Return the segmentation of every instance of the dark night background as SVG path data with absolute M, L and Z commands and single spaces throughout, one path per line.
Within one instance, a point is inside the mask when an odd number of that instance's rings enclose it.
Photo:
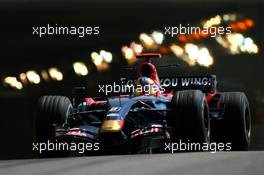
M 160 1 L 94 1 L 89 2 L 79 1 L 50 1 L 46 2 L 38 1 L 24 1 L 0 1 L 0 75 L 1 79 L 6 76 L 18 74 L 31 69 L 36 70 L 46 69 L 54 66 L 59 68 L 64 73 L 64 80 L 60 82 L 44 82 L 37 85 L 29 85 L 20 91 L 11 89 L 0 83 L 0 136 L 1 140 L 0 153 L 0 159 L 32 157 L 32 121 L 37 100 L 42 95 L 66 95 L 70 97 L 72 87 L 83 85 L 88 86 L 89 96 L 97 95 L 97 84 L 110 81 L 119 77 L 127 72 L 121 71 L 120 67 L 127 65 L 122 57 L 120 49 L 122 45 L 128 45 L 131 41 L 136 40 L 141 32 L 150 32 L 155 29 L 163 30 L 164 26 L 193 23 L 205 18 L 207 19 L 218 14 L 229 13 L 238 13 L 255 20 L 255 27 L 247 33 L 253 39 L 259 47 L 259 53 L 255 55 L 242 54 L 236 55 L 227 54 L 216 42 L 209 42 L 208 46 L 215 59 L 215 64 L 209 68 L 183 66 L 175 70 L 161 70 L 159 75 L 204 74 L 217 74 L 219 85 L 219 90 L 232 91 L 245 91 L 250 101 L 254 125 L 253 132 L 252 149 L 264 150 L 264 141 L 263 128 L 264 114 L 259 111 L 264 111 L 264 63 L 263 50 L 264 28 L 263 24 L 264 8 L 264 3 L 257 1 L 246 2 L 234 1 L 230 2 L 226 1 L 205 2 L 185 1 L 177 2 L 168 0 Z M 32 26 L 43 26 L 41 25 L 54 24 L 78 26 L 82 25 L 86 26 L 93 25 L 100 26 L 100 35 L 81 38 L 74 36 L 51 36 L 40 38 L 32 35 Z M 90 63 L 90 52 L 101 49 L 106 49 L 113 53 L 114 59 L 109 70 L 105 72 L 96 72 L 93 67 L 87 77 L 81 78 L 76 76 L 72 68 L 72 64 L 76 59 Z

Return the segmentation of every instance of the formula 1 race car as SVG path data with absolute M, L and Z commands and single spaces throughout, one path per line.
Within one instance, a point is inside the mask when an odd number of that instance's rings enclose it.
M 73 89 L 74 96 L 71 102 L 68 97 L 60 96 L 44 96 L 39 99 L 35 121 L 35 138 L 36 143 L 43 143 L 49 141 L 65 144 L 80 143 L 89 143 L 91 147 L 97 147 L 92 151 L 86 151 L 87 155 L 100 154 L 147 153 L 164 151 L 164 143 L 172 142 L 205 143 L 230 143 L 232 150 L 248 150 L 250 142 L 251 122 L 250 108 L 246 95 L 242 92 L 217 92 L 216 88 L 217 84 L 215 75 L 205 76 L 180 76 L 159 78 L 157 72 L 156 67 L 151 63 L 151 59 L 156 58 L 160 58 L 161 54 L 140 54 L 138 58 L 147 60 L 139 67 L 139 73 L 140 77 L 136 80 L 121 82 L 134 88 L 136 84 L 142 87 L 148 86 L 147 91 L 138 91 L 138 86 L 131 92 L 114 96 L 102 98 L 93 98 L 85 96 L 85 88 L 81 87 L 77 87 Z M 53 151 L 48 150 L 44 151 L 39 155 L 45 157 L 60 154 L 52 148 Z M 65 149 L 63 155 L 70 152 Z

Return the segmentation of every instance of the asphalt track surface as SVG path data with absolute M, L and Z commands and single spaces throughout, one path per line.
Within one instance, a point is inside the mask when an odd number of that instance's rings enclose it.
M 0 161 L 0 175 L 52 175 L 54 174 L 59 175 L 136 175 L 140 174 L 149 175 L 147 174 L 156 175 L 193 175 L 191 174 L 200 175 L 225 175 L 229 174 L 236 175 L 264 175 L 264 151 L 251 151 L 249 152 L 218 152 L 213 154 L 208 152 L 196 153 L 157 154 L 155 155 L 133 155 L 111 156 L 85 157 L 60 158 L 42 159 L 7 160 Z

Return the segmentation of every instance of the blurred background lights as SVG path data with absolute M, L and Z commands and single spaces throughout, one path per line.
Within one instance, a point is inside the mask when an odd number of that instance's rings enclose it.
M 244 39 L 243 35 L 239 33 L 235 33 L 237 34 L 230 34 L 226 36 L 227 39 L 229 43 L 231 43 L 233 45 L 238 46 L 242 44 Z
M 19 77 L 20 81 L 24 84 L 27 84 L 28 82 L 27 77 L 25 73 L 20 73 Z
M 152 33 L 146 33 L 144 32 L 140 33 L 138 41 L 132 41 L 129 46 L 121 46 L 121 54 L 125 59 L 127 64 L 134 64 L 137 60 L 135 55 L 147 52 L 158 52 L 165 56 L 171 53 L 177 58 L 191 66 L 200 65 L 198 66 L 211 67 L 214 63 L 214 58 L 209 51 L 208 47 L 213 50 L 215 46 L 209 46 L 212 42 L 208 40 L 214 40 L 230 54 L 259 54 L 259 47 L 252 37 L 246 36 L 247 31 L 255 25 L 255 21 L 240 14 L 232 13 L 234 14 L 226 14 L 216 15 L 200 21 L 198 24 L 196 22 L 195 26 L 206 28 L 217 26 L 230 27 L 232 33 L 228 34 L 218 35 L 211 39 L 208 34 L 195 32 L 191 34 L 180 34 L 176 37 L 168 39 L 163 33 L 158 30 L 152 30 Z M 61 81 L 65 78 L 62 72 L 57 67 L 52 67 L 48 69 L 40 70 L 38 75 L 37 71 L 31 70 L 21 73 L 16 77 L 18 78 L 10 76 L 3 79 L 3 84 L 7 85 L 16 89 L 22 89 L 25 85 L 32 84 L 38 84 L 44 79 L 47 83 L 51 80 L 57 81 Z M 91 60 L 98 72 L 107 70 L 109 69 L 114 58 L 114 54 L 106 50 L 99 50 L 90 53 Z M 83 62 L 78 61 L 73 63 L 72 64 L 75 74 L 81 76 L 85 76 L 89 74 L 88 67 L 90 67 Z M 209 41 L 203 42 L 204 38 Z M 209 44 L 206 48 L 205 44 Z
M 100 53 L 101 58 L 102 57 L 105 62 L 110 63 L 112 62 L 112 58 L 113 58 L 111 53 L 104 50 L 101 50 Z
M 59 81 L 62 81 L 63 80 L 63 76 L 62 72 L 59 71 L 58 68 L 52 67 L 51 69 L 50 67 L 48 71 L 50 76 L 53 80 Z
M 227 48 L 231 54 L 236 54 L 245 53 L 252 54 L 256 54 L 259 52 L 259 48 L 258 47 L 254 42 L 252 38 L 248 37 L 244 37 L 243 34 L 239 33 L 234 33 L 221 37 L 217 37 L 216 40 L 219 44 L 225 48 Z
M 188 55 L 190 59 L 196 60 L 197 58 L 198 53 L 199 49 L 198 51 L 198 46 L 190 43 L 187 43 L 185 46 L 185 51 Z
M 142 53 L 143 49 L 143 46 L 142 45 L 137 43 L 133 41 L 132 43 L 131 41 L 130 47 L 134 52 L 134 53 L 138 54 Z
M 216 40 L 222 47 L 226 48 L 230 47 L 229 46 L 228 42 L 226 42 L 224 37 L 220 36 L 216 36 L 215 40 L 216 38 Z
M 31 70 L 26 72 L 26 76 L 29 82 L 33 84 L 39 84 L 40 82 L 40 77 L 37 73 L 36 71 Z
M 98 71 L 104 71 L 109 69 L 109 62 L 110 64 L 113 60 L 113 56 L 112 53 L 104 50 L 100 50 L 99 52 L 93 52 L 91 53 L 91 57 L 92 61 L 96 67 Z
M 42 79 L 46 80 L 44 81 L 49 81 L 50 79 L 48 72 L 46 70 L 42 70 L 40 74 L 41 74 Z
M 129 60 L 135 58 L 135 57 L 134 53 L 132 49 L 126 46 L 123 46 L 121 49 L 122 52 L 124 57 L 125 57 L 125 59 Z
M 205 21 L 204 26 L 203 24 L 203 28 L 211 28 L 209 27 L 220 25 L 222 20 L 221 16 L 218 15 L 214 17 L 209 19 L 210 20 Z
M 16 77 L 9 76 L 5 78 L 4 81 L 5 84 L 10 86 L 11 87 L 15 88 L 16 89 L 21 90 L 23 88 L 23 84 L 22 83 L 18 81 Z
M 156 43 L 157 44 L 159 45 L 162 44 L 164 37 L 163 33 L 155 31 L 151 34 L 151 35 L 153 39 Z
M 197 45 L 190 43 L 186 43 L 183 49 L 181 46 L 174 44 L 170 46 L 171 51 L 179 58 L 188 64 L 188 65 L 193 66 L 197 64 L 201 66 L 208 67 L 212 65 L 214 61 L 213 62 L 213 58 L 206 47 L 200 47 Z
M 251 54 L 255 54 L 258 53 L 258 47 L 250 37 L 248 37 L 244 39 L 244 43 L 241 47 L 241 50 L 245 52 L 247 52 Z
M 101 65 L 103 61 L 103 57 L 99 54 L 96 52 L 92 52 L 91 54 L 92 62 L 97 66 Z
M 237 20 L 237 15 L 235 14 L 225 14 L 222 16 L 224 21 L 228 22 L 231 21 L 232 22 Z
M 170 46 L 171 51 L 178 57 L 182 56 L 184 53 L 184 52 L 183 48 L 175 44 L 174 44 Z
M 84 63 L 82 62 L 77 62 L 73 63 L 73 65 L 74 71 L 77 75 L 84 76 L 88 75 L 88 69 Z
M 246 18 L 248 19 L 244 19 L 246 20 L 244 21 L 247 27 L 253 27 L 254 25 L 254 21 L 252 19 Z
M 149 49 L 152 48 L 154 48 L 155 47 L 155 43 L 153 39 L 151 38 L 153 37 L 151 37 L 145 33 L 141 33 L 139 37 L 140 40 L 145 47 Z
M 197 57 L 197 62 L 199 65 L 207 67 L 213 64 L 213 59 L 209 52 L 207 48 L 203 48 L 199 49 L 199 51 Z

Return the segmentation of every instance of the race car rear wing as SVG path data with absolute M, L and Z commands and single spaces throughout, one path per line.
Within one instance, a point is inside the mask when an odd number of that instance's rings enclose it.
M 210 75 L 208 76 L 184 76 L 168 77 L 164 77 L 160 78 L 160 83 L 161 87 L 165 89 L 165 91 L 176 90 L 180 90 L 195 89 L 200 90 L 205 93 L 213 93 L 217 91 L 217 85 L 216 76 L 214 75 Z
M 163 89 L 164 87 L 165 92 L 168 92 L 172 90 L 182 90 L 195 89 L 200 90 L 204 93 L 213 93 L 217 91 L 217 85 L 216 76 L 214 75 L 210 75 L 206 76 L 185 76 L 165 77 L 161 77 L 160 80 L 160 85 Z M 122 80 L 122 84 L 126 84 L 129 85 L 133 84 L 134 81 L 135 83 L 135 79 L 133 78 L 131 79 L 127 78 Z

